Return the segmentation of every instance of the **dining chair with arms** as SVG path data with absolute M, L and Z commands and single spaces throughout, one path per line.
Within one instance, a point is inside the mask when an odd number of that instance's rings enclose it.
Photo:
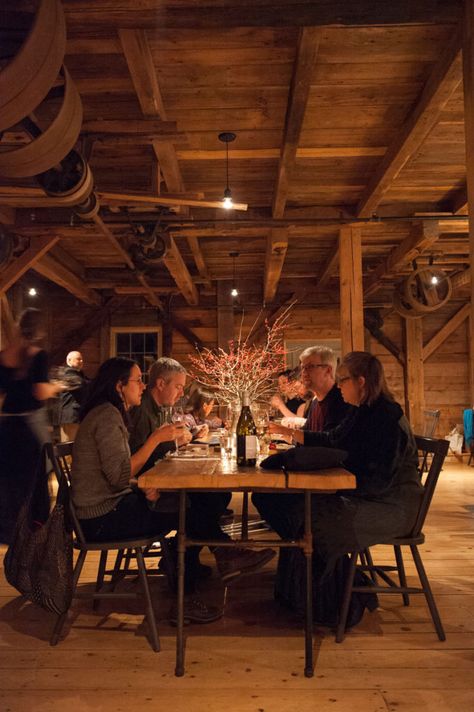
M 449 445 L 448 440 L 415 436 L 420 456 L 419 477 L 423 477 L 423 467 L 428 455 L 432 456 L 430 466 L 423 483 L 423 492 L 417 517 L 415 524 L 409 536 L 393 538 L 390 542 L 384 541 L 380 545 L 393 545 L 396 565 L 392 566 L 375 564 L 369 549 L 350 552 L 350 565 L 346 580 L 339 621 L 336 632 L 336 642 L 343 642 L 350 603 L 352 593 L 370 593 L 382 594 L 386 593 L 402 595 L 404 605 L 409 606 L 409 594 L 424 594 L 439 640 L 444 641 L 446 637 L 434 598 L 418 547 L 425 542 L 425 536 L 422 530 Z M 405 545 L 409 547 L 417 570 L 420 586 L 408 586 L 403 560 L 402 549 Z M 368 572 L 374 584 L 369 587 L 354 586 L 354 578 L 358 563 L 360 559 L 359 570 Z M 398 582 L 388 574 L 396 571 L 398 575 Z
M 86 541 L 71 498 L 69 496 L 69 509 L 75 536 L 74 548 L 80 552 L 74 568 L 73 583 L 73 598 L 92 597 L 93 605 L 102 599 L 121 599 L 142 597 L 137 592 L 115 592 L 115 586 L 118 580 L 129 574 L 138 575 L 142 589 L 152 648 L 157 653 L 160 649 L 160 644 L 155 616 L 149 587 L 148 574 L 144 560 L 145 553 L 158 541 L 164 550 L 166 546 L 163 535 L 157 535 L 125 540 L 98 542 Z M 70 489 L 72 442 L 47 445 L 48 453 L 58 483 L 65 481 Z M 92 593 L 78 594 L 76 589 L 88 552 L 101 552 L 95 589 Z M 50 645 L 55 646 L 58 642 L 69 611 L 58 616 L 50 639 Z M 107 556 L 110 551 L 118 552 L 113 569 L 107 571 Z M 105 575 L 111 575 L 109 590 L 103 591 Z M 131 570 L 129 566 L 131 557 L 136 558 L 138 570 Z M 121 568 L 121 563 L 125 562 L 126 569 Z

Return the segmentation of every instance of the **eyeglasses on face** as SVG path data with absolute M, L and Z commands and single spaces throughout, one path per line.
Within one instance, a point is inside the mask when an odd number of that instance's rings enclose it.
M 309 363 L 311 364 L 304 364 L 300 366 L 300 370 L 303 371 L 307 370 L 311 370 L 315 368 L 327 368 L 329 364 L 313 364 Z
M 144 383 L 143 376 L 141 376 L 137 378 L 129 378 L 128 381 L 131 382 L 135 382 L 140 384 Z

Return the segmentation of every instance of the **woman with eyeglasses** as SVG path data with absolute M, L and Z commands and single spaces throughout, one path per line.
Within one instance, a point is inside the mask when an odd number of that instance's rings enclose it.
M 147 499 L 151 502 L 158 498 L 155 490 L 146 491 L 146 498 L 142 492 L 132 488 L 131 482 L 160 443 L 173 440 L 179 435 L 178 425 L 167 424 L 156 429 L 137 452 L 131 455 L 129 445 L 128 412 L 131 407 L 139 405 L 145 388 L 139 366 L 130 359 L 117 357 L 109 359 L 103 363 L 91 385 L 88 397 L 80 412 L 81 423 L 74 443 L 72 473 L 72 495 L 75 508 L 86 538 L 93 541 L 111 540 L 157 533 L 172 530 L 176 522 L 175 515 L 159 514 L 150 507 Z
M 314 495 L 313 514 L 315 593 L 314 603 L 315 619 L 325 625 L 336 625 L 344 581 L 344 573 L 348 552 L 408 534 L 415 523 L 422 491 L 417 468 L 418 460 L 416 444 L 408 422 L 400 406 L 394 399 L 387 386 L 381 361 L 369 353 L 356 351 L 346 355 L 338 367 L 336 379 L 344 401 L 354 407 L 338 427 L 324 432 L 304 432 L 304 445 L 338 448 L 348 452 L 343 462 L 345 467 L 357 476 L 356 490 L 340 491 L 333 495 Z M 297 495 L 287 500 L 285 512 L 281 512 L 271 498 L 279 495 L 256 495 L 252 499 L 262 515 L 284 539 L 300 535 L 303 527 L 303 499 Z M 353 597 L 359 608 L 352 611 L 352 626 L 360 620 L 365 606 L 372 608 L 377 605 L 376 596 Z

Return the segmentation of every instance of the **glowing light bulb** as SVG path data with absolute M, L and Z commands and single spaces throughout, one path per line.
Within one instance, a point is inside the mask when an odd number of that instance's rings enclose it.
M 438 284 L 439 281 L 437 276 L 435 275 L 434 274 L 431 278 L 431 284 L 434 285 Z
M 224 192 L 223 203 L 223 207 L 226 209 L 231 209 L 233 206 L 233 204 L 231 192 L 229 188 L 226 188 Z
M 237 297 L 238 295 L 238 291 L 234 286 L 231 291 L 231 296 L 233 297 Z
M 37 296 L 37 290 L 33 287 L 28 290 L 28 295 L 33 297 L 36 296 Z

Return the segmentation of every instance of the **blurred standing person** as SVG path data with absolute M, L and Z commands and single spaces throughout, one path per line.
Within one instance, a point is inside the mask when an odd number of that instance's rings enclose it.
M 72 351 L 67 354 L 66 361 L 67 367 L 64 369 L 63 378 L 68 388 L 60 394 L 59 413 L 59 421 L 61 438 L 61 442 L 72 441 L 75 439 L 79 425 L 79 414 L 80 408 L 85 401 L 90 380 L 85 375 L 83 371 L 83 359 L 82 354 L 78 351 Z
M 39 464 L 42 447 L 49 439 L 49 433 L 44 405 L 47 399 L 56 396 L 62 388 L 62 383 L 51 384 L 48 379 L 48 359 L 46 351 L 40 347 L 45 335 L 41 311 L 29 307 L 21 315 L 12 341 L 0 354 L 0 390 L 4 395 L 3 409 L 0 417 L 0 541 L 9 544 L 20 508 L 33 487 Z

